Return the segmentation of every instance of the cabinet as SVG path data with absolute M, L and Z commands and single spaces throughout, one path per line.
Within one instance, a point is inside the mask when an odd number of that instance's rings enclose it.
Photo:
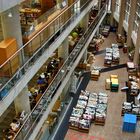
M 1 42 L 0 43 L 0 65 L 1 65 L 17 51 L 17 44 L 16 39 L 12 38 L 7 38 L 9 39 L 6 39 Z M 3 66 L 0 72 L 0 76 L 8 76 L 8 77 L 13 75 L 15 73 L 19 66 L 19 57 L 18 55 L 14 57 L 10 62 Z
M 56 1 L 54 0 L 40 0 L 41 8 L 41 9 L 43 13 L 47 11 L 49 9 L 55 6 L 56 5 Z

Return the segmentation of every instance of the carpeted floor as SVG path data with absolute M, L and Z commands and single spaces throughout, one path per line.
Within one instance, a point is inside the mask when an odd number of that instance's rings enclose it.
M 89 133 L 82 133 L 75 130 L 73 130 L 69 129 L 65 138 L 65 140 L 140 140 L 140 123 L 138 122 L 137 128 L 135 133 L 132 133 L 122 132 L 122 128 L 123 118 L 121 115 L 122 104 L 125 100 L 126 102 L 126 96 L 125 92 L 121 92 L 121 88 L 125 86 L 125 81 L 129 80 L 128 79 L 128 75 L 125 65 L 128 60 L 127 54 L 124 54 L 121 48 L 120 51 L 120 56 L 121 56 L 119 68 L 118 66 L 113 68 L 113 71 L 111 70 L 101 73 L 101 75 L 98 81 L 90 81 L 86 89 L 87 90 L 93 92 L 98 92 L 96 93 L 102 92 L 106 92 L 108 95 L 108 105 L 106 122 L 104 126 L 101 126 L 92 124 L 90 129 Z M 105 79 L 110 77 L 111 74 L 117 74 L 119 78 L 119 91 L 117 92 L 110 92 L 109 90 L 105 90 Z M 110 34 L 109 36 L 102 45 L 100 49 L 100 51 L 105 49 L 107 47 L 111 47 L 112 42 L 113 43 L 116 43 L 116 38 L 115 34 L 111 33 Z M 96 58 L 95 63 L 92 65 L 97 66 L 104 68 L 104 53 L 100 53 L 100 55 L 95 56 Z M 104 70 L 106 69 L 107 71 L 106 67 Z

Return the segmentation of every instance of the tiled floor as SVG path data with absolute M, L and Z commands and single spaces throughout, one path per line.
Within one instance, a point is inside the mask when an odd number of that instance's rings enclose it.
M 140 129 L 139 125 L 137 125 L 137 129 L 135 133 L 132 133 L 122 132 L 122 121 L 121 112 L 122 102 L 125 101 L 126 95 L 125 97 L 125 93 L 120 91 L 120 90 L 124 85 L 124 83 L 127 79 L 127 73 L 126 68 L 121 68 L 123 69 L 120 69 L 108 72 L 102 73 L 99 79 L 99 81 L 90 81 L 86 89 L 92 92 L 105 92 L 107 93 L 109 97 L 108 102 L 107 117 L 106 122 L 104 126 L 100 126 L 92 124 L 92 125 L 88 134 L 79 132 L 74 130 L 69 129 L 65 138 L 65 140 L 140 140 Z M 115 92 L 115 93 L 105 90 L 105 79 L 110 77 L 110 74 L 118 74 L 119 78 L 119 92 Z M 111 46 L 111 43 L 115 43 L 116 36 L 112 33 L 110 33 L 110 35 L 105 41 L 100 49 L 101 50 Z M 103 67 L 104 59 L 104 54 L 102 54 L 97 56 L 96 55 L 96 60 L 94 64 L 95 66 L 99 66 Z M 120 64 L 126 63 L 128 59 L 127 58 L 127 54 L 125 54 L 121 51 L 123 50 L 121 48 L 120 51 L 121 57 Z

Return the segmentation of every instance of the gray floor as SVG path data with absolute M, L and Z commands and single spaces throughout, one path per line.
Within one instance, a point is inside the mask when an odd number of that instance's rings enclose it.
M 122 104 L 125 100 L 126 97 L 125 92 L 121 92 L 120 90 L 125 84 L 125 82 L 128 78 L 128 74 L 126 70 L 126 68 L 121 68 L 123 69 L 120 69 L 108 72 L 102 73 L 99 79 L 99 81 L 90 81 L 86 89 L 92 92 L 105 92 L 107 93 L 109 97 L 108 102 L 107 116 L 105 126 L 100 126 L 92 124 L 92 125 L 88 134 L 79 132 L 74 130 L 71 130 L 69 129 L 65 138 L 65 140 L 140 140 L 140 126 L 138 121 L 136 132 L 134 133 L 132 133 L 122 132 L 122 121 L 123 117 L 121 117 L 121 112 Z M 117 74 L 119 77 L 119 92 L 112 92 L 105 90 L 105 79 L 110 77 L 110 74 Z M 111 46 L 111 44 L 116 42 L 116 38 L 115 34 L 111 33 L 110 34 L 109 36 L 102 45 L 100 49 L 101 50 Z M 96 56 L 96 60 L 94 64 L 92 65 L 104 67 L 103 66 L 104 60 L 104 54 L 103 54 Z M 120 52 L 121 56 L 120 64 L 126 63 L 128 60 L 127 54 L 124 54 L 121 48 Z

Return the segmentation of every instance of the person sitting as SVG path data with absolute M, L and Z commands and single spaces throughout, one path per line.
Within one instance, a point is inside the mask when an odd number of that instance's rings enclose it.
M 43 77 L 42 79 L 40 75 L 37 81 L 37 84 L 44 84 L 45 82 L 44 83 L 44 79 Z
M 15 134 L 15 133 L 12 129 L 8 128 L 8 129 L 3 130 L 4 136 L 3 138 L 7 140 L 12 140 Z
M 18 120 L 14 119 L 13 118 L 13 122 L 10 124 L 11 128 L 14 132 L 18 131 L 20 124 L 20 122 Z
M 26 114 L 24 110 L 23 110 L 20 115 L 19 118 L 20 123 L 21 123 L 22 125 L 25 120 L 27 116 L 27 112 Z

